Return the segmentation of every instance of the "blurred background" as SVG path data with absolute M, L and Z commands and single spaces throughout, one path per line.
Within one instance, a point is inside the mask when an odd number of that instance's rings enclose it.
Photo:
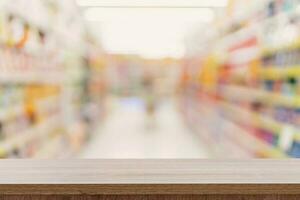
M 0 0 L 0 158 L 212 158 L 281 158 L 300 157 L 300 0 L 294 0 L 83 0 Z

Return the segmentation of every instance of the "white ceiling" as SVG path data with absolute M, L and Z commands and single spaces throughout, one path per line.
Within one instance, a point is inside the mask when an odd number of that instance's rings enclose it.
M 105 50 L 111 53 L 138 54 L 145 57 L 157 58 L 164 57 L 180 57 L 184 55 L 184 40 L 187 33 L 195 28 L 200 24 L 211 22 L 214 18 L 214 11 L 209 7 L 218 7 L 226 5 L 226 0 L 136 0 L 77 0 L 78 5 L 82 8 L 85 18 L 97 35 L 101 38 L 102 44 Z

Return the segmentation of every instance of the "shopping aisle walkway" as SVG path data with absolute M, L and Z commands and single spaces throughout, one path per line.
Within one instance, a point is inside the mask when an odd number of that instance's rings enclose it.
M 145 115 L 142 104 L 138 99 L 123 99 L 116 102 L 109 116 L 106 121 L 91 140 L 80 156 L 82 158 L 205 158 L 209 156 L 205 151 L 198 136 L 187 129 L 186 128 L 181 120 L 179 113 L 177 113 L 175 103 L 171 101 L 169 101 L 161 105 L 156 116 L 156 126 L 152 130 L 147 129 Z

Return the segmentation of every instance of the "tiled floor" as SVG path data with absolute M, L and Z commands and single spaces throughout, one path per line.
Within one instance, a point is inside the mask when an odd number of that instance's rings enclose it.
M 142 103 L 137 99 L 123 99 L 116 102 L 110 114 L 104 123 L 81 154 L 80 158 L 206 158 L 208 155 L 203 146 L 198 136 L 187 129 L 181 120 L 180 115 L 177 111 L 176 104 L 172 101 L 167 101 L 161 105 L 157 112 L 154 124 L 150 124 L 149 123 L 144 112 Z

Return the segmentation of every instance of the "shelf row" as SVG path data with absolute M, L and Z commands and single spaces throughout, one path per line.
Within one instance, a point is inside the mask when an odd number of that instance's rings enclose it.
M 300 107 L 300 96 L 296 95 L 297 96 L 288 96 L 280 93 L 276 93 L 260 89 L 248 87 L 233 85 L 222 85 L 224 86 L 220 86 L 220 91 L 222 96 L 226 99 L 231 100 L 236 102 L 240 101 L 241 102 L 249 102 L 253 103 L 258 102 L 265 104 L 269 106 L 281 106 L 289 108 L 299 109 Z
M 258 119 L 259 123 L 251 124 L 251 121 L 246 120 L 253 120 L 257 115 L 255 114 L 230 104 L 213 103 L 208 97 L 202 98 L 195 102 L 192 97 L 185 95 L 180 105 L 184 107 L 184 118 L 188 121 L 195 132 L 200 135 L 200 139 L 204 142 L 212 157 L 231 158 L 245 158 L 262 157 L 285 158 L 289 157 L 283 150 L 275 146 L 253 134 L 251 130 L 246 130 L 241 124 L 246 124 L 262 128 L 267 127 L 270 122 L 267 118 Z M 228 115 L 221 115 L 224 113 L 231 113 Z M 182 102 L 187 101 L 186 104 Z
M 52 129 L 56 128 L 59 123 L 61 123 L 61 118 L 57 116 L 54 116 L 42 123 L 32 127 L 32 128 L 25 130 L 10 138 L 1 142 L 0 143 L 0 149 L 2 157 L 3 157 L 16 149 L 22 148 L 30 142 L 41 137 L 46 137 L 47 135 L 45 134 L 50 134 Z

